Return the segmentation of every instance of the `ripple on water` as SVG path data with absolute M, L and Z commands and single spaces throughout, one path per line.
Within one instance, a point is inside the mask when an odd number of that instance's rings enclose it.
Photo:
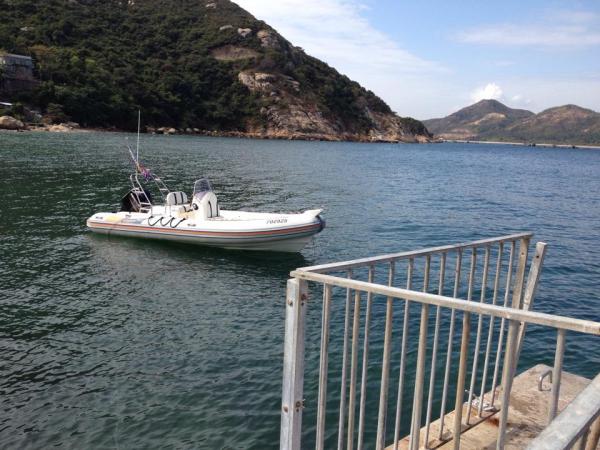
M 66 135 L 0 133 L 0 178 L 4 197 L 0 225 L 0 310 L 2 362 L 0 366 L 0 447 L 141 448 L 276 448 L 279 434 L 283 322 L 282 303 L 288 271 L 301 266 L 481 238 L 516 231 L 530 230 L 550 244 L 535 309 L 600 321 L 600 226 L 600 152 L 466 145 L 377 145 L 143 136 L 143 157 L 149 166 L 164 174 L 169 186 L 190 191 L 193 180 L 204 175 L 214 180 L 222 206 L 270 211 L 325 207 L 328 227 L 301 255 L 247 254 L 89 235 L 84 220 L 97 210 L 113 210 L 126 189 L 128 165 L 123 134 L 93 133 Z M 590 377 L 600 370 L 600 349 L 589 337 L 569 337 L 565 368 Z M 523 364 L 552 361 L 555 335 L 531 326 L 523 353 Z M 318 366 L 319 309 L 309 309 L 307 336 L 307 367 L 312 371 Z M 306 378 L 306 398 L 315 399 L 316 380 Z M 382 324 L 385 310 L 374 306 L 374 330 Z M 339 361 L 332 357 L 332 383 L 339 377 Z M 313 429 L 314 410 L 307 408 L 307 434 Z M 381 348 L 381 334 L 373 333 L 372 348 Z M 335 331 L 344 326 L 339 315 L 331 319 Z M 367 407 L 376 408 L 377 396 L 369 396 Z M 340 355 L 334 342 L 331 353 Z

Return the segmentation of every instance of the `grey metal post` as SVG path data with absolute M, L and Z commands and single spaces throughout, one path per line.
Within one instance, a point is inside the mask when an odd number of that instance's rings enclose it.
M 303 400 L 304 363 L 304 354 L 305 338 L 304 327 L 306 312 L 306 306 L 308 297 L 307 282 L 299 279 L 289 279 L 287 285 L 284 351 L 283 381 L 280 442 L 280 450 L 299 450 L 301 446 L 301 435 Z
M 543 242 L 537 242 L 535 253 L 530 269 L 523 299 L 523 310 L 530 310 L 532 307 L 541 274 L 541 270 L 545 255 L 547 244 Z M 521 351 L 526 328 L 526 323 L 522 322 L 520 332 L 519 330 L 518 347 L 516 358 L 518 362 Z
M 413 398 L 413 405 L 409 446 L 409 450 L 416 450 L 419 448 L 420 440 L 421 416 L 423 399 L 423 392 L 427 346 L 428 323 L 429 317 L 429 305 L 423 304 L 421 307 L 421 318 L 420 327 L 418 348 L 417 365 Z
M 558 329 L 557 334 L 557 340 L 552 378 L 552 394 L 548 422 L 550 423 L 556 416 L 558 408 L 558 404 L 560 393 L 563 360 L 565 345 L 565 337 L 566 331 L 563 329 Z
M 330 311 L 332 292 L 332 286 L 326 284 L 323 288 L 324 292 L 323 299 L 322 326 L 321 337 L 320 364 L 320 380 L 318 398 L 317 427 L 317 441 L 316 446 L 317 450 L 324 450 L 326 409 L 328 368 L 329 333 Z
M 467 359 L 470 336 L 471 320 L 471 313 L 464 311 L 461 342 L 459 368 L 456 391 L 455 410 L 453 429 L 453 448 L 456 450 L 460 450 L 460 437 L 462 429 L 462 417 L 464 394 L 464 390 L 467 367 Z
M 343 450 L 344 446 L 344 436 L 346 405 L 346 385 L 347 369 L 348 343 L 349 339 L 348 335 L 350 323 L 350 314 L 351 290 L 348 288 L 346 292 L 345 317 L 343 345 L 342 367 L 342 371 L 340 393 L 339 422 L 338 425 L 338 450 Z M 347 270 L 347 278 L 352 279 L 352 270 Z
M 503 370 L 502 385 L 502 395 L 499 428 L 499 433 L 497 443 L 497 450 L 503 450 L 505 445 L 506 431 L 508 419 L 510 400 L 510 395 L 512 387 L 513 378 L 515 371 L 515 354 L 517 349 L 517 345 L 519 322 L 514 320 L 508 319 L 508 332 Z
M 440 410 L 440 419 L 438 439 L 442 439 L 443 435 L 447 396 L 450 376 L 450 368 L 452 360 L 452 349 L 453 345 L 456 310 L 452 308 L 451 312 L 446 359 L 443 388 L 441 405 Z M 457 299 L 460 286 L 460 280 L 462 261 L 462 250 L 458 248 L 457 255 L 453 295 Z
M 384 346 L 382 368 L 380 394 L 376 443 L 376 450 L 385 450 L 385 437 L 387 413 L 389 378 L 391 349 L 393 310 L 393 303 L 394 301 L 392 297 L 387 297 L 386 318 L 384 336 Z M 393 287 L 395 274 L 395 262 L 391 260 L 388 275 L 388 285 Z
M 367 303 L 365 315 L 365 326 L 363 348 L 363 359 L 361 379 L 360 401 L 359 412 L 359 425 L 357 443 L 357 450 L 363 450 L 364 427 L 366 403 L 367 387 L 368 365 L 369 343 L 371 310 L 373 299 L 373 295 L 370 291 L 367 295 Z M 374 267 L 370 265 L 368 275 L 368 282 L 372 284 L 374 276 Z
M 528 238 L 522 238 L 519 243 L 519 257 L 518 261 L 517 270 L 513 292 L 512 307 L 518 309 L 522 307 L 521 303 L 523 292 L 523 288 L 525 280 L 525 274 L 527 262 L 528 255 L 528 251 L 530 239 Z

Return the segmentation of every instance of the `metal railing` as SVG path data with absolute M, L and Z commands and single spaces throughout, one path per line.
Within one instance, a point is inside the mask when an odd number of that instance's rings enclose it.
M 600 375 L 598 375 L 551 423 L 526 449 L 531 450 L 554 450 L 575 448 L 582 450 L 597 450 L 600 437 Z
M 281 432 L 280 449 L 297 449 L 301 447 L 304 400 L 305 332 L 309 281 L 323 291 L 315 443 L 315 448 L 374 448 L 383 450 L 391 439 L 392 449 L 398 450 L 404 433 L 408 433 L 408 449 L 433 448 L 453 439 L 455 449 L 460 448 L 460 437 L 465 430 L 492 414 L 500 414 L 497 448 L 504 448 L 511 388 L 527 323 L 555 328 L 557 335 L 551 404 L 551 419 L 556 415 L 560 388 L 560 377 L 567 330 L 600 335 L 600 323 L 531 312 L 547 244 L 537 243 L 526 283 L 525 279 L 531 233 L 523 233 L 467 243 L 303 268 L 293 271 L 287 287 Z M 338 354 L 332 351 L 341 349 L 341 374 L 332 381 L 339 385 L 339 397 L 329 398 L 330 360 Z M 336 440 L 326 428 L 333 400 L 339 403 Z M 368 409 L 366 399 L 373 394 L 374 384 L 378 384 L 378 407 Z M 343 317 L 343 331 L 331 326 L 333 315 Z M 377 417 L 376 434 L 365 422 L 372 415 Z M 374 382 L 369 378 L 375 366 L 380 373 Z M 357 400 L 358 368 L 361 363 L 359 396 Z M 383 339 L 382 346 L 371 345 L 375 338 Z M 472 337 L 473 320 L 477 320 L 474 343 Z M 393 434 L 386 429 L 393 417 Z M 418 325 L 418 339 L 410 338 Z M 461 332 L 455 329 L 462 315 Z M 451 415 L 449 410 L 454 409 L 451 426 L 447 423 Z M 398 374 L 396 379 L 390 379 L 392 370 Z M 374 443 L 365 444 L 366 434 Z M 412 399 L 408 387 L 413 382 Z M 334 337 L 341 341 L 335 348 Z M 362 329 L 362 353 L 359 348 Z M 387 413 L 395 405 L 392 417 Z M 434 427 L 431 421 L 440 417 Z M 464 285 L 464 269 L 468 267 Z

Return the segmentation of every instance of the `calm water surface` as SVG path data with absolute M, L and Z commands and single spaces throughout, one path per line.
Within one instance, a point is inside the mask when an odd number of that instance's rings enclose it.
M 520 231 L 532 231 L 550 245 L 536 304 L 537 310 L 600 321 L 600 152 L 460 144 L 400 145 L 261 141 L 188 137 L 143 137 L 143 157 L 148 165 L 163 176 L 171 188 L 190 191 L 195 178 L 211 177 L 223 208 L 274 211 L 324 207 L 328 227 L 300 256 L 231 252 L 90 235 L 84 220 L 96 211 L 113 209 L 126 189 L 129 168 L 122 134 L 0 134 L 0 184 L 2 191 L 0 218 L 0 406 L 0 448 L 142 448 L 265 449 L 278 447 L 285 281 L 290 270 L 300 266 L 463 241 Z M 568 339 L 566 369 L 589 377 L 600 371 L 599 341 L 574 335 Z M 534 329 L 529 335 L 521 364 L 552 361 L 554 335 Z M 309 311 L 309 341 L 318 338 L 319 310 Z M 314 404 L 315 386 L 308 382 L 306 398 Z M 317 367 L 317 354 L 307 355 L 309 368 Z

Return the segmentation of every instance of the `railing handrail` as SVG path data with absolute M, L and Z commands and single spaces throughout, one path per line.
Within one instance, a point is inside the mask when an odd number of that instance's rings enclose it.
M 585 435 L 590 426 L 600 417 L 600 375 L 599 373 L 586 388 L 578 394 L 576 398 L 570 403 L 566 407 L 529 445 L 526 449 L 531 450 L 563 449 L 569 448 Z M 597 448 L 593 442 L 589 447 L 584 445 L 579 448 Z M 597 442 L 598 436 L 593 437 Z
M 389 297 L 413 301 L 431 305 L 507 319 L 561 329 L 596 335 L 600 335 L 600 322 L 591 321 L 513 308 L 457 299 L 445 296 L 383 285 L 375 283 L 361 281 L 313 272 L 302 269 L 297 269 L 289 274 L 295 278 L 326 284 Z
M 461 249 L 466 249 L 495 244 L 495 243 L 516 241 L 522 239 L 529 239 L 533 237 L 533 233 L 528 232 L 514 234 L 457 244 L 434 247 L 419 250 L 388 254 L 340 262 L 328 263 L 320 265 L 310 266 L 296 269 L 296 271 L 323 273 L 334 271 L 345 270 L 357 267 L 369 266 L 374 264 L 394 261 L 419 257 Z

